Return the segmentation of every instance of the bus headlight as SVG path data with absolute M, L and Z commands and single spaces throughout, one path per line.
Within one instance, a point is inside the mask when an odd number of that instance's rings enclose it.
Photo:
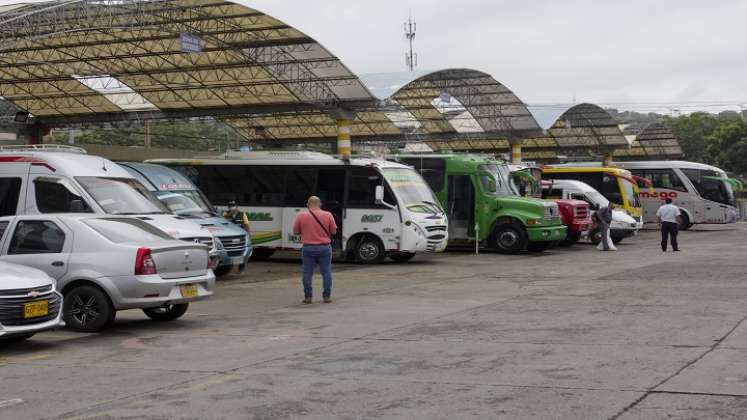
M 542 224 L 542 220 L 540 219 L 533 219 L 529 218 L 531 219 L 527 219 L 527 225 L 533 226 L 534 225 L 540 225 Z

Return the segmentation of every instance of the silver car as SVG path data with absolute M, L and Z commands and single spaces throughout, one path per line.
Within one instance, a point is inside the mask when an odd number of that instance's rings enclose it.
M 176 240 L 161 230 L 137 218 L 121 216 L 61 215 L 29 215 L 0 218 L 0 260 L 38 268 L 57 280 L 57 286 L 64 296 L 63 317 L 68 327 L 76 331 L 91 332 L 104 328 L 114 320 L 116 311 L 140 308 L 153 320 L 162 321 L 176 320 L 185 313 L 190 302 L 207 298 L 213 294 L 215 275 L 209 267 L 208 247 L 199 243 L 188 243 Z
M 29 338 L 38 332 L 53 329 L 64 325 L 61 319 L 62 296 L 56 290 L 55 281 L 45 273 L 33 268 L 0 262 L 0 341 L 20 341 Z

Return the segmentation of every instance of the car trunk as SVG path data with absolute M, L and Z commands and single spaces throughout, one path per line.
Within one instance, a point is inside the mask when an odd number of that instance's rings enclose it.
M 208 250 L 206 246 L 199 244 L 192 244 L 180 246 L 176 246 L 170 244 L 167 246 L 150 246 L 151 254 L 156 266 L 157 272 L 163 279 L 174 279 L 191 277 L 205 275 L 208 270 Z

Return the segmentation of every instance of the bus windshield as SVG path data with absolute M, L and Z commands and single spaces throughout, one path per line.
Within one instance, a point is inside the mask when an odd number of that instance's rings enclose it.
M 174 213 L 181 216 L 200 216 L 202 215 L 213 216 L 217 215 L 214 209 L 210 206 L 206 200 L 198 191 L 190 190 L 182 191 L 157 191 L 155 194 L 161 202 L 162 202 Z
M 149 191 L 138 180 L 127 178 L 85 177 L 76 177 L 76 179 L 101 207 L 108 214 L 128 215 L 161 214 L 169 213 L 168 209 Z
M 730 183 L 722 176 L 718 172 L 710 170 L 688 169 L 681 169 L 692 183 L 702 198 L 719 203 L 735 206 L 736 201 L 733 189 Z
M 620 181 L 623 187 L 625 195 L 630 206 L 636 208 L 640 208 L 641 204 L 638 195 L 636 191 L 636 185 L 629 180 L 628 179 L 620 178 Z
M 407 168 L 385 168 L 383 171 L 384 176 L 395 194 L 405 207 L 414 212 L 423 213 L 444 213 L 437 199 L 423 179 L 415 170 Z
M 496 182 L 496 192 L 489 192 L 489 190 L 486 186 L 486 180 L 480 179 L 483 184 L 483 188 L 486 194 L 495 195 L 510 195 L 514 196 L 519 195 L 518 190 L 512 180 L 510 171 L 507 165 L 503 164 L 488 164 L 478 166 L 478 171 L 484 171 L 493 174 Z

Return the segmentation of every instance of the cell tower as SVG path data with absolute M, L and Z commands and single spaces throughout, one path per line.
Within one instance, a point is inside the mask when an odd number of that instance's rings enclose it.
M 417 25 L 415 21 L 413 20 L 412 15 L 410 15 L 404 25 L 405 36 L 409 42 L 409 52 L 406 52 L 405 58 L 407 68 L 412 72 L 418 65 L 418 55 L 413 50 L 413 43 L 416 36 Z

